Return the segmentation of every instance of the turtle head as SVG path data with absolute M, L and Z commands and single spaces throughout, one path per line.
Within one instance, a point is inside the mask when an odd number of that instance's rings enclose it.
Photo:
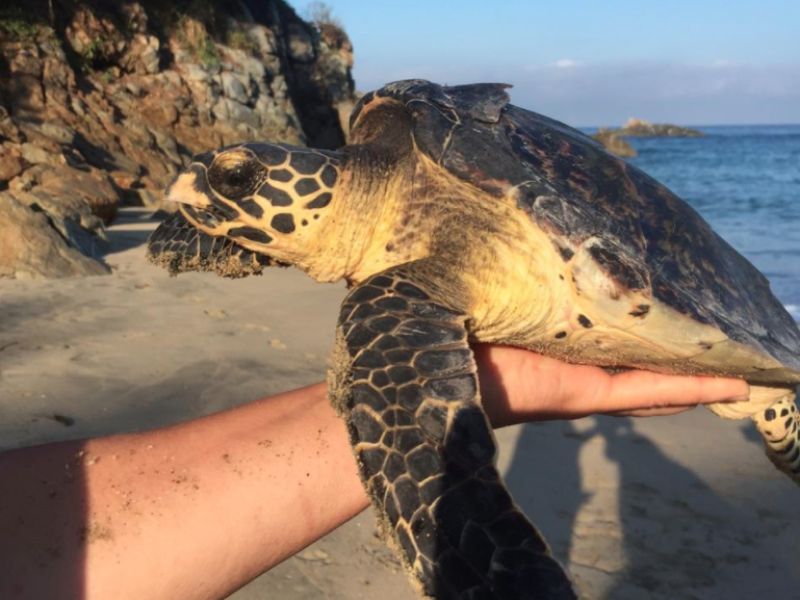
M 338 154 L 281 144 L 243 143 L 196 156 L 168 187 L 166 193 L 168 199 L 177 203 L 185 218 L 195 227 L 210 236 L 227 238 L 251 252 L 268 256 L 276 261 L 302 266 L 310 254 L 317 252 L 318 234 L 333 202 L 340 173 L 341 158 Z

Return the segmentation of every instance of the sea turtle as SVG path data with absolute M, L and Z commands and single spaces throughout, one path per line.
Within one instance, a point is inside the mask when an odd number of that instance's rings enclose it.
M 348 426 L 361 477 L 378 515 L 379 527 L 406 567 L 421 596 L 442 599 L 573 599 L 571 584 L 541 536 L 512 501 L 494 465 L 497 445 L 480 404 L 494 401 L 480 396 L 470 341 L 494 342 L 527 348 L 570 362 L 671 373 L 727 375 L 745 378 L 753 385 L 751 401 L 710 407 L 725 418 L 751 417 L 766 441 L 767 453 L 777 467 L 800 483 L 800 448 L 794 390 L 800 381 L 800 330 L 770 291 L 768 281 L 674 193 L 577 130 L 509 103 L 505 84 L 482 84 L 447 87 L 421 80 L 395 82 L 363 97 L 351 116 L 352 144 L 333 152 L 272 143 L 242 143 L 197 156 L 167 190 L 181 208 L 158 228 L 149 242 L 150 258 L 174 271 L 209 270 L 232 276 L 259 273 L 265 265 L 296 265 L 321 283 L 346 279 L 352 288 L 341 308 L 329 385 L 330 398 Z

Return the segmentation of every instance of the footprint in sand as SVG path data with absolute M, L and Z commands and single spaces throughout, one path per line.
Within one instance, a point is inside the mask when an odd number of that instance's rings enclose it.
M 264 325 L 257 324 L 253 323 L 246 323 L 245 326 L 248 329 L 265 333 L 268 333 L 272 331 L 271 327 Z M 288 348 L 288 346 L 280 340 L 276 338 L 273 338 L 268 341 L 269 346 L 275 349 L 283 350 Z
M 269 339 L 269 343 L 270 347 L 281 350 L 287 349 L 289 347 L 277 338 Z
M 191 300 L 197 303 L 203 303 L 209 300 L 205 297 L 196 295 L 188 294 L 177 294 L 177 298 L 181 300 Z

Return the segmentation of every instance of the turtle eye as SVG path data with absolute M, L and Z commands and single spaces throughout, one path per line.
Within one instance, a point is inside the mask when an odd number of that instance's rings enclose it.
M 228 187 L 235 188 L 240 188 L 245 184 L 246 180 L 245 174 L 241 170 L 237 169 L 230 172 L 226 175 L 226 180 L 225 182 Z
M 209 183 L 214 190 L 224 197 L 233 200 L 242 199 L 252 194 L 257 188 L 264 176 L 264 169 L 259 162 L 254 159 L 250 159 L 230 164 L 213 164 L 208 174 Z

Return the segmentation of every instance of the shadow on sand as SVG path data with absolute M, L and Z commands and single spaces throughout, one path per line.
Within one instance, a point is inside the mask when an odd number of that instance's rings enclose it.
M 798 597 L 800 551 L 792 543 L 787 556 L 786 530 L 797 529 L 798 519 L 792 512 L 767 511 L 745 504 L 740 496 L 728 502 L 695 473 L 670 458 L 651 439 L 637 432 L 631 418 L 596 417 L 581 423 L 562 422 L 525 426 L 505 478 L 523 509 L 546 535 L 557 558 L 568 565 L 583 599 L 681 599 L 708 600 L 736 598 Z M 793 486 L 775 479 L 765 482 L 765 493 L 781 495 L 764 498 L 765 504 L 793 505 L 782 491 L 796 492 Z M 742 486 L 762 485 L 760 480 L 743 479 Z M 723 462 L 723 457 L 709 456 L 708 463 Z M 748 444 L 752 452 L 761 452 L 757 444 Z M 735 474 L 720 474 L 734 479 Z M 764 472 L 770 472 L 765 460 Z
M 109 242 L 108 247 L 99 255 L 105 260 L 109 254 L 123 252 L 141 246 L 143 254 L 148 240 L 153 230 L 153 223 L 161 220 L 153 217 L 152 209 L 127 207 L 120 211 L 114 222 L 114 227 L 107 231 Z

